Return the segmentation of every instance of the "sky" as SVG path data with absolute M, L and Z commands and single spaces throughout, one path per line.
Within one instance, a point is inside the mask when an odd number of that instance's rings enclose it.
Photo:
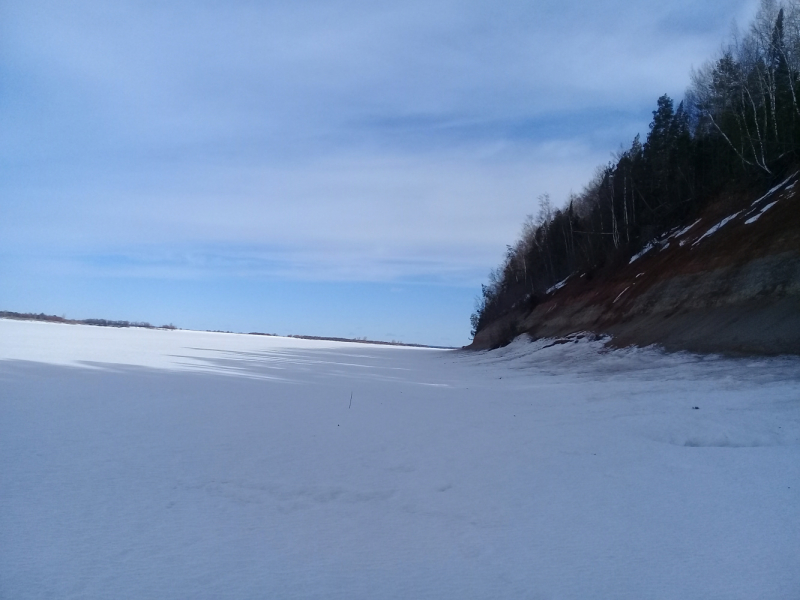
M 351 337 L 457 346 L 469 343 L 470 318 L 481 284 L 516 239 L 526 215 L 536 212 L 538 195 L 549 193 L 557 205 L 588 182 L 596 168 L 647 128 L 659 95 L 681 99 L 694 69 L 715 56 L 735 22 L 745 26 L 757 8 L 757 0 L 697 1 L 559 1 L 409 0 L 402 2 L 319 0 L 284 2 L 245 0 L 76 1 L 0 0 L 0 310 L 169 323 L 185 328 Z

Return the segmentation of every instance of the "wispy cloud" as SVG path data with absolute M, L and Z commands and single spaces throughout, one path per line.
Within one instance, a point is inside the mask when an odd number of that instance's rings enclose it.
M 657 95 L 682 95 L 690 71 L 715 51 L 733 19 L 746 20 L 756 1 L 706 2 L 546 1 L 535 3 L 443 0 L 390 3 L 360 1 L 228 2 L 173 0 L 162 2 L 10 0 L 3 3 L 0 36 L 0 111 L 0 166 L 0 252 L 79 257 L 85 268 L 198 274 L 224 269 L 247 276 L 266 273 L 273 277 L 466 280 L 494 264 L 541 192 L 549 191 L 557 202 L 578 189 L 618 145 L 645 131 Z

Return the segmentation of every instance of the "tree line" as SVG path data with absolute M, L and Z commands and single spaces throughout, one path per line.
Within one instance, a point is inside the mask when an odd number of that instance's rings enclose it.
M 142 322 L 122 320 L 92 319 L 86 319 L 80 320 L 72 319 L 68 319 L 64 316 L 50 315 L 42 313 L 22 313 L 10 311 L 0 311 L 0 318 L 19 320 L 28 320 L 68 324 L 77 324 L 109 327 L 126 328 L 131 327 L 153 329 L 161 329 L 174 330 L 178 328 L 172 324 L 168 324 L 157 327 L 147 322 Z
M 746 30 L 734 32 L 717 57 L 692 73 L 690 87 L 677 107 L 668 95 L 659 97 L 644 143 L 637 134 L 629 148 L 618 152 L 608 164 L 601 165 L 581 193 L 570 195 L 563 208 L 554 208 L 547 193 L 539 197 L 538 215 L 526 218 L 519 241 L 507 248 L 505 259 L 489 276 L 471 319 L 473 336 L 492 321 L 520 305 L 534 306 L 554 286 L 577 272 L 590 277 L 599 270 L 622 265 L 659 235 L 688 222 L 726 188 L 760 185 L 782 167 L 797 160 L 800 149 L 800 0 L 763 0 L 754 19 Z

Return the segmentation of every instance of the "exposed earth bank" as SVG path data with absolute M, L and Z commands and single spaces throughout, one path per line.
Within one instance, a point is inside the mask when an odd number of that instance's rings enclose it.
M 670 350 L 754 354 L 800 353 L 800 175 L 792 173 L 765 193 L 724 198 L 708 208 L 696 221 L 657 238 L 638 256 L 601 274 L 576 273 L 543 298 L 531 299 L 479 331 L 468 349 L 484 349 L 502 346 L 524 332 L 535 338 L 558 337 L 581 331 L 612 335 L 614 345 L 642 345 L 659 344 Z

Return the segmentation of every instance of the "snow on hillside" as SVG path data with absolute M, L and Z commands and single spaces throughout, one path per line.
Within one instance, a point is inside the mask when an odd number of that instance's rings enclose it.
M 167 598 L 524 598 L 795 599 L 800 587 L 800 362 L 797 358 L 739 359 L 663 353 L 652 349 L 607 351 L 601 342 L 575 336 L 565 343 L 517 341 L 498 351 L 474 353 L 197 332 L 107 328 L 0 320 L 0 598 L 162 599 Z

